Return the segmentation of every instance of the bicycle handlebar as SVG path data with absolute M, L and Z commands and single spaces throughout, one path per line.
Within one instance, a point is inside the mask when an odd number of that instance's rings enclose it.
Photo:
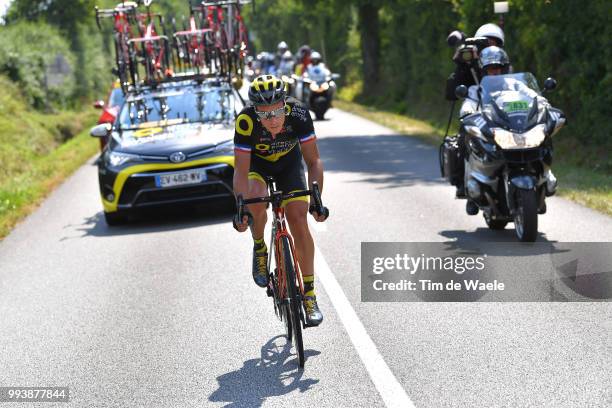
M 314 193 L 310 190 L 301 190 L 303 191 L 298 191 L 290 193 L 284 194 L 281 193 L 278 199 L 282 201 L 303 196 L 308 196 Z M 274 198 L 274 192 L 272 196 L 257 197 L 248 199 L 243 199 L 243 204 L 268 203 L 273 203 L 275 196 Z
M 282 201 L 294 198 L 306 196 L 312 196 L 313 200 L 309 210 L 311 213 L 315 211 L 326 218 L 329 216 L 329 210 L 323 206 L 319 186 L 317 182 L 313 182 L 312 189 L 310 190 L 302 190 L 284 194 L 279 191 L 273 191 L 271 195 L 246 199 L 243 198 L 242 195 L 238 195 L 237 200 L 237 207 L 238 211 L 237 216 L 240 221 L 244 215 L 250 216 L 250 213 L 244 211 L 244 206 L 249 204 L 264 203 L 273 203 L 273 206 L 281 206 Z

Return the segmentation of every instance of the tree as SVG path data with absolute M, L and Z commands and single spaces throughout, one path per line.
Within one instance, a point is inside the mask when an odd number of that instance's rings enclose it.
M 376 94 L 376 87 L 379 82 L 380 38 L 380 32 L 379 15 L 380 5 L 375 2 L 363 2 L 357 6 L 358 10 L 358 28 L 360 33 L 361 43 L 361 49 L 363 61 L 363 69 L 364 91 L 367 94 Z

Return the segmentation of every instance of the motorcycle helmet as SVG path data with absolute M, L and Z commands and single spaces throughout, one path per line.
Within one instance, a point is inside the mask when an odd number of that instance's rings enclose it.
M 479 57 L 479 63 L 482 70 L 486 73 L 487 68 L 498 67 L 502 69 L 502 74 L 507 74 L 509 70 L 510 62 L 509 58 L 507 54 L 502 48 L 495 46 L 491 46 L 482 50 Z
M 282 54 L 289 49 L 288 45 L 285 41 L 281 41 L 277 46 L 278 53 L 282 55 Z
M 282 55 L 282 60 L 285 61 L 289 61 L 293 60 L 293 53 L 292 55 L 291 51 L 287 50 Z
M 299 58 L 301 59 L 311 54 L 311 48 L 307 45 L 305 44 L 299 48 L 298 53 Z
M 249 88 L 248 96 L 250 101 L 253 105 L 272 105 L 281 101 L 284 101 L 286 96 L 285 83 L 279 78 L 273 75 L 261 75 L 254 79 Z
M 491 23 L 487 23 L 478 28 L 475 34 L 475 37 L 486 37 L 494 39 L 499 47 L 503 47 L 505 39 L 504 32 L 500 27 L 495 24 Z
M 320 53 L 316 51 L 313 51 L 311 55 L 311 61 L 312 65 L 317 65 L 322 62 L 322 57 Z

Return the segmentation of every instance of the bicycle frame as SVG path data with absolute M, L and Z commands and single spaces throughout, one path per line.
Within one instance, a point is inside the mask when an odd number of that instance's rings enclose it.
M 282 237 L 287 237 L 290 245 L 290 249 L 293 260 L 294 268 L 296 276 L 298 282 L 300 298 L 302 298 L 304 293 L 302 277 L 295 251 L 293 239 L 287 230 L 286 223 L 285 212 L 284 207 L 280 206 L 277 208 L 273 208 L 273 212 L 272 231 L 270 239 L 270 251 L 275 253 L 268 256 L 268 269 L 270 271 L 272 255 L 274 256 L 278 272 L 277 275 L 279 281 L 278 283 L 280 292 L 279 296 L 285 300 L 287 297 L 286 275 L 283 267 L 281 241 Z M 281 192 L 272 192 L 272 199 L 275 199 L 273 195 L 277 193 L 280 197 L 281 202 L 282 200 Z

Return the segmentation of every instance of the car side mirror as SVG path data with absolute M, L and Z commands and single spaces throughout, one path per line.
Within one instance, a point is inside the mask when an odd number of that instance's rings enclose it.
M 549 92 L 553 90 L 557 87 L 557 82 L 554 78 L 550 77 L 546 79 L 544 83 L 544 89 Z
M 107 137 L 110 133 L 112 129 L 112 125 L 109 123 L 105 123 L 93 127 L 90 131 L 90 134 L 92 137 L 101 138 Z
M 464 85 L 460 85 L 455 88 L 455 96 L 458 98 L 466 98 L 468 94 L 468 88 Z
M 98 100 L 93 103 L 93 107 L 97 109 L 103 109 L 105 105 L 105 102 L 102 100 Z

